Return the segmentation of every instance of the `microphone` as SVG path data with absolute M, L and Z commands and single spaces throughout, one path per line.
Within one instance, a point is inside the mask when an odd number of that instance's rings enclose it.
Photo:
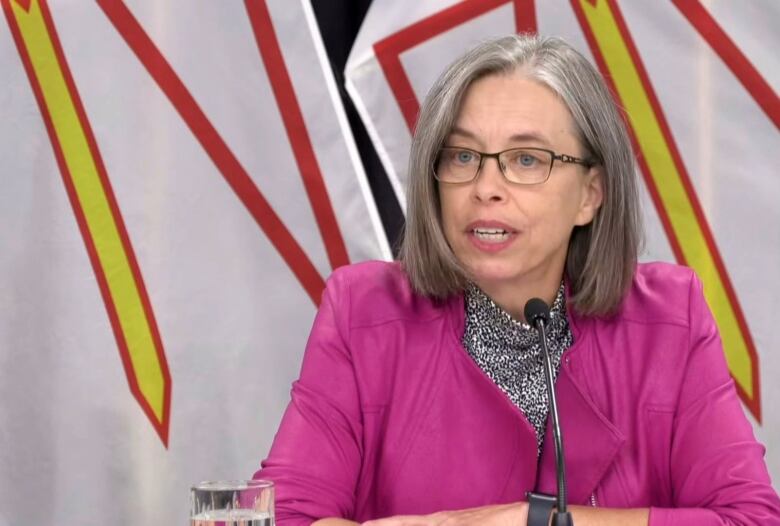
M 549 410 L 552 420 L 552 426 L 555 448 L 557 483 L 558 494 L 556 499 L 550 496 L 529 492 L 529 513 L 528 526 L 544 526 L 548 524 L 550 507 L 555 504 L 557 508 L 552 515 L 551 526 L 573 526 L 573 520 L 571 514 L 567 510 L 565 465 L 562 434 L 560 429 L 557 402 L 554 389 L 554 380 L 552 364 L 547 345 L 546 326 L 550 318 L 550 310 L 546 303 L 538 298 L 531 298 L 524 307 L 524 315 L 527 323 L 536 329 L 540 340 L 544 361 Z M 534 507 L 545 509 L 545 513 L 534 514 Z

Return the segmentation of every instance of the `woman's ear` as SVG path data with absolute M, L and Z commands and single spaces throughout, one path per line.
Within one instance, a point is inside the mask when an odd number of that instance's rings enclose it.
M 603 171 L 601 166 L 593 166 L 588 169 L 588 173 L 584 176 L 582 196 L 580 207 L 575 224 L 579 226 L 584 226 L 592 221 L 603 202 L 604 196 L 604 180 Z

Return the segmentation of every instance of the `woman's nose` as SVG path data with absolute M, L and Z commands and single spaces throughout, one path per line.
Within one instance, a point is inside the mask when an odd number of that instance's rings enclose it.
M 474 183 L 474 197 L 478 200 L 483 202 L 504 200 L 506 196 L 506 188 L 507 182 L 502 172 L 498 159 L 494 158 L 485 159 Z

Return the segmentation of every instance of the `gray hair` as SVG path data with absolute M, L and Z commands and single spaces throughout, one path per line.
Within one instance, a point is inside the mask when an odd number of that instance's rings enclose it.
M 570 290 L 570 304 L 582 315 L 608 315 L 617 309 L 632 280 L 642 239 L 641 220 L 633 153 L 623 119 L 602 77 L 585 57 L 560 38 L 518 35 L 486 41 L 469 51 L 449 66 L 431 88 L 421 108 L 411 149 L 408 171 L 407 219 L 399 257 L 413 287 L 418 293 L 436 299 L 443 299 L 464 290 L 469 280 L 469 273 L 458 260 L 446 240 L 441 223 L 440 201 L 433 175 L 433 167 L 438 154 L 452 128 L 465 92 L 475 80 L 491 74 L 506 74 L 518 71 L 549 88 L 560 97 L 572 114 L 578 136 L 588 158 L 596 159 L 603 173 L 604 199 L 593 220 L 587 225 L 575 227 L 569 241 L 566 264 L 566 272 Z

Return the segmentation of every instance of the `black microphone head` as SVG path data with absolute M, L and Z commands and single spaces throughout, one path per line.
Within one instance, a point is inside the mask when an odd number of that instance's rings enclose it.
M 525 304 L 524 311 L 524 316 L 526 321 L 529 325 L 536 326 L 537 322 L 541 321 L 545 324 L 549 322 L 550 314 L 550 309 L 544 301 L 538 298 L 532 298 Z

